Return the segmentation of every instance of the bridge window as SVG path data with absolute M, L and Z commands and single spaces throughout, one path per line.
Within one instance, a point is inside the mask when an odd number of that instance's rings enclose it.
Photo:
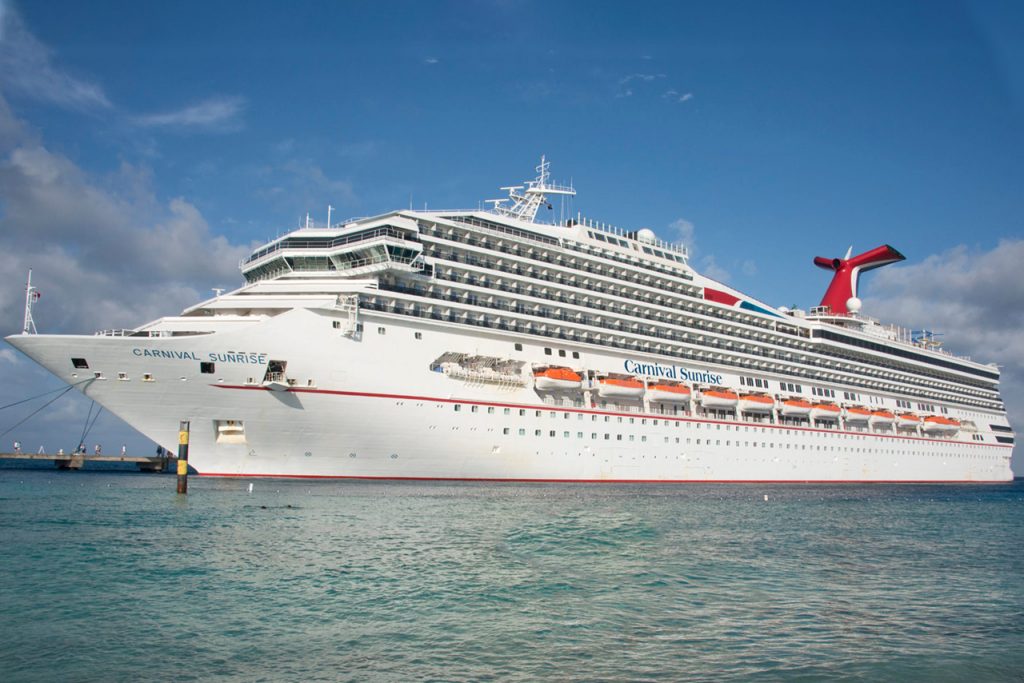
M 74 368 L 79 369 L 88 369 L 89 367 L 88 363 L 87 363 L 86 359 L 82 358 L 71 358 Z
M 200 372 L 203 374 L 213 374 L 215 371 L 215 362 L 200 362 Z

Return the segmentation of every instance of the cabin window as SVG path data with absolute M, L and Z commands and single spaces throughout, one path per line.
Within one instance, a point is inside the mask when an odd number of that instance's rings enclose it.
M 386 328 L 384 327 L 378 327 L 377 331 L 379 335 L 385 335 L 386 333 Z
M 341 325 L 340 321 L 334 320 L 336 321 L 332 321 L 332 327 L 335 329 L 340 329 Z
M 520 343 L 515 343 L 514 346 L 514 350 L 517 351 L 522 351 L 524 346 Z
M 421 340 L 422 338 L 422 333 L 420 332 L 415 332 L 414 334 L 414 338 L 417 340 Z
M 200 372 L 203 374 L 213 374 L 215 371 L 215 362 L 200 362 Z
M 87 363 L 86 359 L 82 358 L 71 358 L 74 368 L 79 369 L 88 369 L 89 367 L 88 363 Z
M 579 352 L 575 351 L 572 353 L 572 357 L 575 359 L 579 359 Z
M 552 349 L 548 347 L 545 347 L 544 351 L 545 355 L 552 355 Z
M 560 349 L 557 354 L 561 357 L 565 357 L 566 356 L 566 352 L 564 349 Z

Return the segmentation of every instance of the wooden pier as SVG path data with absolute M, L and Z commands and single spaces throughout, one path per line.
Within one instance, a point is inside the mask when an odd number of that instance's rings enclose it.
M 64 469 L 79 470 L 87 463 L 134 463 L 141 471 L 152 472 L 163 472 L 167 470 L 168 465 L 174 458 L 168 455 L 162 456 L 142 456 L 90 454 L 77 453 L 63 454 L 29 453 L 0 453 L 0 459 L 6 459 L 36 461 L 46 460 L 52 461 L 57 468 Z

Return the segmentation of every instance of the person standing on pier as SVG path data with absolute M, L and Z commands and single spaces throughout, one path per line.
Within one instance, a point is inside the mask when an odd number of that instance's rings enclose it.
M 13 444 L 14 452 L 20 454 L 21 452 L 21 446 L 20 441 L 16 440 L 15 440 Z
M 40 445 L 37 453 L 40 455 L 41 455 L 45 454 L 45 450 L 43 445 Z
M 126 444 L 122 444 L 120 453 L 122 457 L 126 457 Z
M 98 442 L 94 447 L 94 455 L 100 455 L 102 450 L 101 446 Z

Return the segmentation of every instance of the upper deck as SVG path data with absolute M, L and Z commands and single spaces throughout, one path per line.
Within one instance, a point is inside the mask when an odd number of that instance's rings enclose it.
M 503 330 L 538 330 L 564 338 L 734 365 L 771 373 L 882 388 L 890 380 L 965 392 L 980 399 L 991 396 L 1000 373 L 996 367 L 956 356 L 897 327 L 884 325 L 857 312 L 838 314 L 815 308 L 808 314 L 775 308 L 694 271 L 688 264 L 685 247 L 660 240 L 649 230 L 626 231 L 585 219 L 580 215 L 551 224 L 533 220 L 521 211 L 479 210 L 399 211 L 325 227 L 302 227 L 259 248 L 240 264 L 248 282 L 269 286 L 306 281 L 310 293 L 328 281 L 371 280 L 380 288 L 369 300 L 393 297 L 410 301 L 391 310 L 430 311 L 429 315 L 481 324 L 491 320 Z M 518 192 L 533 199 L 544 194 Z

